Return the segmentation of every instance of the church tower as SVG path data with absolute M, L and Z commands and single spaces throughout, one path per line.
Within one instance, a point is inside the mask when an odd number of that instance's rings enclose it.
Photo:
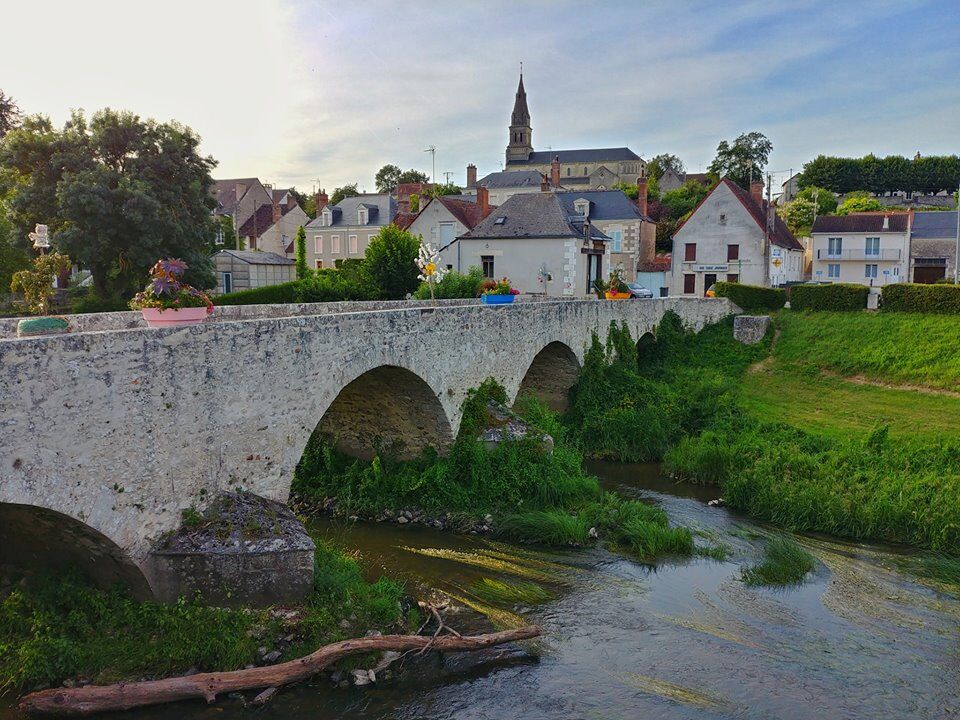
M 524 86 L 521 71 L 520 78 L 511 119 L 509 141 L 506 151 L 506 159 L 507 165 L 512 161 L 528 161 L 533 150 L 532 141 L 532 131 Z

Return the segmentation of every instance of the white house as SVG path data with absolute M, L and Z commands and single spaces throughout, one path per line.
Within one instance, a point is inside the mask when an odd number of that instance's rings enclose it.
M 569 215 L 554 192 L 515 194 L 494 210 L 473 229 L 457 238 L 451 249 L 456 261 L 454 268 L 462 272 L 475 265 L 481 267 L 486 277 L 493 279 L 508 277 L 520 293 L 564 297 L 586 297 L 592 295 L 593 280 L 605 279 L 610 267 L 609 238 L 592 225 L 588 218 Z
M 308 258 L 312 258 L 314 268 L 334 268 L 337 260 L 362 259 L 369 243 L 384 226 L 391 224 L 397 212 L 397 201 L 388 194 L 365 194 L 345 198 L 334 207 L 325 202 L 326 194 L 321 191 L 320 198 L 325 204 L 318 204 L 318 216 L 306 225 Z
M 814 281 L 837 283 L 856 283 L 871 286 L 878 286 L 907 281 L 910 265 L 910 213 L 861 213 L 844 216 L 817 216 L 812 229 L 812 277 Z
M 802 280 L 804 248 L 762 198 L 762 183 L 754 183 L 749 193 L 730 180 L 724 178 L 694 210 L 674 233 L 670 283 L 670 294 L 702 295 L 717 281 L 741 282 L 753 285 L 779 286 Z
M 493 209 L 487 200 L 487 189 L 482 187 L 478 189 L 477 202 L 440 196 L 428 200 L 406 229 L 414 235 L 422 238 L 440 252 L 443 263 L 451 269 L 460 268 L 461 262 L 457 254 L 461 248 L 454 242 L 456 238 L 471 230 Z

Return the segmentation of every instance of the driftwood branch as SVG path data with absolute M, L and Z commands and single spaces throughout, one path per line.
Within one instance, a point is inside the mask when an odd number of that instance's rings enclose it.
M 226 672 L 201 673 L 188 676 L 149 681 L 118 683 L 113 685 L 47 689 L 24 696 L 19 703 L 20 710 L 29 714 L 62 717 L 76 717 L 191 699 L 202 699 L 212 703 L 218 694 L 264 688 L 276 688 L 306 680 L 344 657 L 376 651 L 408 651 L 428 648 L 443 652 L 475 651 L 510 642 L 529 639 L 539 636 L 542 629 L 535 625 L 495 633 L 462 637 L 450 635 L 435 637 L 412 635 L 392 635 L 358 638 L 327 645 L 304 657 L 276 665 Z

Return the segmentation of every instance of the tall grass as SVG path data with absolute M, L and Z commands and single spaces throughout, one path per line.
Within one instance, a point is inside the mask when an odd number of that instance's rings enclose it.
M 787 536 L 778 536 L 768 541 L 765 547 L 763 561 L 743 570 L 742 577 L 745 584 L 753 586 L 761 585 L 784 586 L 802 583 L 808 573 L 813 571 L 817 565 L 815 559 L 794 540 Z

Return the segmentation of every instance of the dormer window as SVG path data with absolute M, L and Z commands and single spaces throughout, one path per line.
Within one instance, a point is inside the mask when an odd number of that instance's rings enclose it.
M 321 224 L 324 226 L 332 226 L 332 212 L 328 207 L 322 211 L 321 218 Z
M 574 203 L 575 212 L 580 216 L 585 218 L 589 216 L 589 201 L 585 199 L 577 199 Z
M 358 225 L 367 225 L 368 223 L 369 212 L 367 208 L 362 205 L 358 207 Z

